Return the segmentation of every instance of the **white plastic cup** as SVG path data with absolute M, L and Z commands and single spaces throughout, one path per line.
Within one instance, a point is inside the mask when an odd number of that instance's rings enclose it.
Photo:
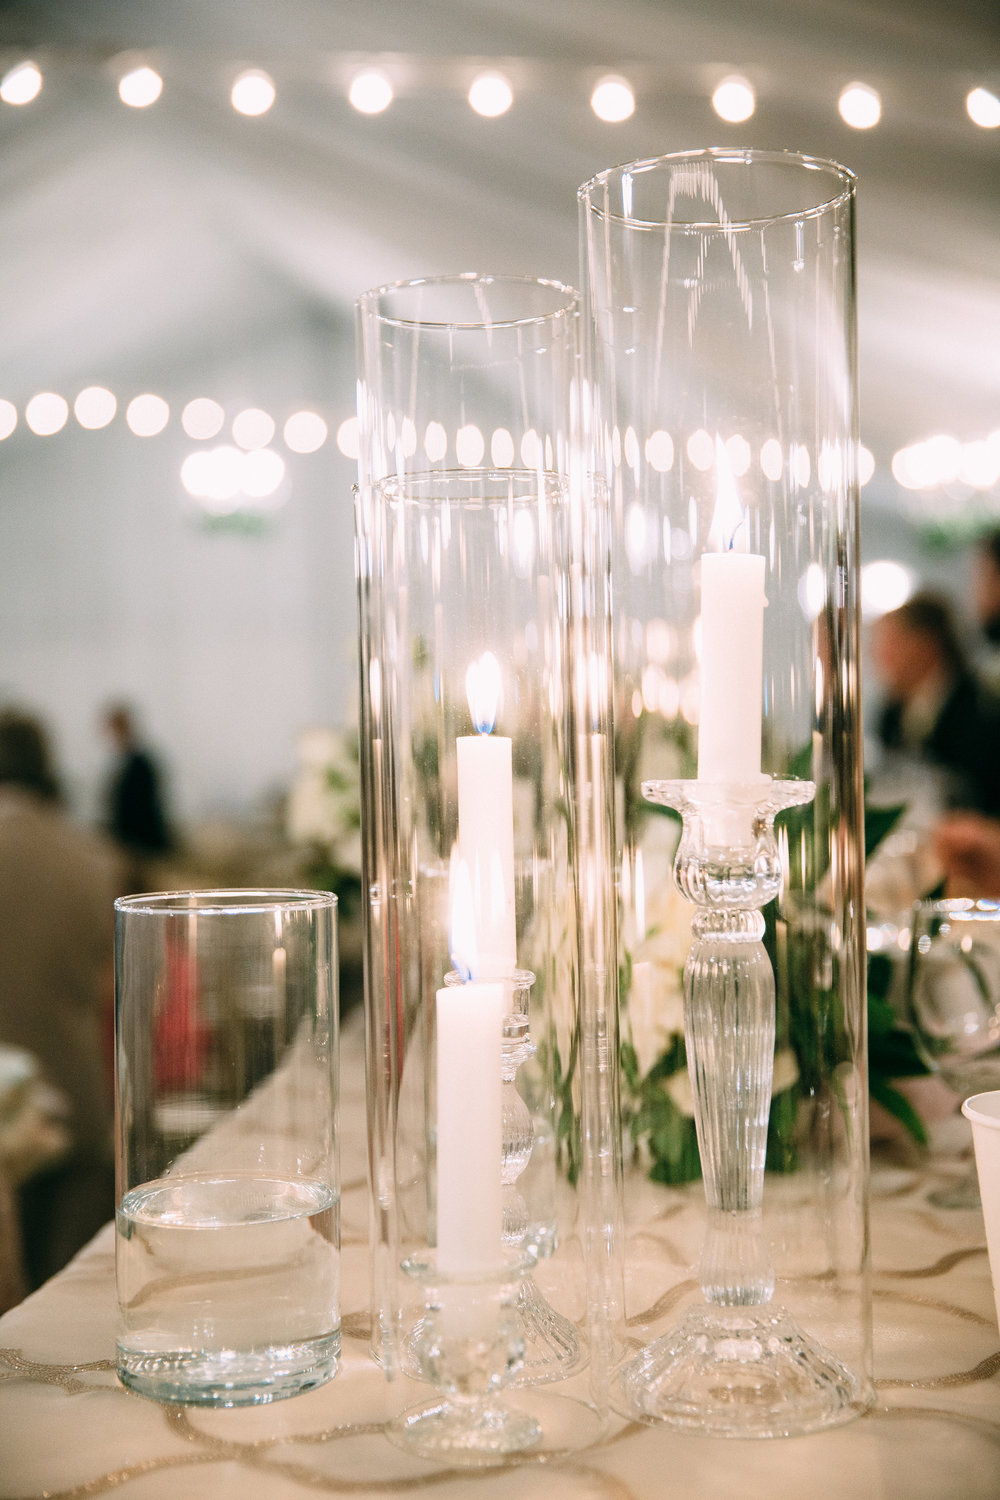
M 998 1321 L 1000 1327 L 1000 1089 L 975 1095 L 963 1102 L 962 1111 L 972 1124 L 976 1164 L 986 1232 L 988 1254 Z

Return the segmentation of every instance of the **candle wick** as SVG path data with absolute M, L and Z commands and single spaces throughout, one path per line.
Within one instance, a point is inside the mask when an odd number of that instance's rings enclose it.
M 734 551 L 736 538 L 741 528 L 746 525 L 746 514 L 744 512 L 734 526 L 730 534 L 726 551 Z

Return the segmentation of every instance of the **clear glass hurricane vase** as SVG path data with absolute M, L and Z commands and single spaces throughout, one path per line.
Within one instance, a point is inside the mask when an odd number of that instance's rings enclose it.
M 629 1310 L 643 1346 L 622 1372 L 618 1401 L 630 1415 L 723 1435 L 770 1436 L 807 1431 L 849 1419 L 870 1401 L 861 735 L 858 700 L 858 606 L 853 175 L 836 165 L 786 153 L 708 150 L 634 163 L 600 174 L 580 190 L 589 374 L 600 472 L 611 494 L 618 844 L 626 1118 L 636 1157 L 626 1199 L 630 1214 L 655 1211 L 655 1193 L 674 1195 L 676 1238 L 697 1270 L 689 1283 L 643 1239 L 628 1274 L 649 1314 Z
M 359 302 L 361 460 L 357 521 L 363 703 L 362 750 L 366 848 L 370 1161 L 374 1193 L 375 1352 L 390 1374 L 429 1379 L 423 1282 L 403 1269 L 433 1256 L 449 1275 L 491 1273 L 490 1252 L 528 1261 L 516 1297 L 519 1387 L 579 1390 L 588 1415 L 571 1442 L 588 1440 L 606 1403 L 607 1348 L 622 1294 L 614 1287 L 620 1159 L 616 1073 L 601 1039 L 616 1032 L 612 871 L 608 512 L 580 460 L 578 302 L 566 287 L 526 279 L 464 276 L 377 289 Z M 477 1095 L 463 1100 L 454 1125 L 456 1030 L 483 1016 L 497 986 L 504 996 L 501 1034 Z M 495 1166 L 485 1140 L 498 1129 Z M 477 1210 L 471 1184 L 484 1190 Z

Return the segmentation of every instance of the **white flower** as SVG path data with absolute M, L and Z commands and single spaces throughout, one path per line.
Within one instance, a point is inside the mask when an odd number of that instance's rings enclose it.
M 645 1076 L 668 1047 L 674 1034 L 683 1032 L 683 971 L 692 938 L 691 923 L 695 909 L 678 893 L 671 874 L 666 874 L 648 900 L 646 936 L 632 954 L 631 985 L 626 1001 L 629 1028 L 641 1076 Z
M 645 1076 L 670 1044 L 673 1035 L 683 1031 L 683 988 L 680 975 L 675 967 L 659 965 L 649 960 L 632 961 L 631 986 L 627 999 L 628 1024 L 640 1074 Z
M 286 810 L 286 833 L 292 844 L 324 847 L 343 864 L 351 860 L 359 865 L 358 832 L 360 825 L 358 760 L 349 735 L 327 727 L 317 726 L 306 730 L 300 736 L 298 748 L 299 768 L 289 791 Z
M 688 1070 L 685 1066 L 660 1081 L 660 1086 L 669 1097 L 681 1114 L 689 1118 L 694 1116 L 694 1099 Z
M 799 1078 L 799 1069 L 796 1056 L 793 1049 L 789 1047 L 784 1047 L 775 1052 L 772 1085 L 772 1096 L 784 1091 L 791 1087 Z

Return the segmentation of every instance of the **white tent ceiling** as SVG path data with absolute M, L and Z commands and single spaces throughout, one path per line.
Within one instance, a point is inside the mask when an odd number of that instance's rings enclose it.
M 1000 132 L 977 129 L 964 114 L 967 89 L 1000 80 L 1000 13 L 995 4 L 769 0 L 749 6 L 726 0 L 439 0 L 435 3 L 235 0 L 28 0 L 0 9 L 0 46 L 9 62 L 30 50 L 47 74 L 40 98 L 26 109 L 0 108 L 0 393 L 20 403 L 40 385 L 67 391 L 96 379 L 134 384 L 206 363 L 303 301 L 349 332 L 353 299 L 380 280 L 462 269 L 515 270 L 576 279 L 575 187 L 612 162 L 708 143 L 789 147 L 843 160 L 860 176 L 859 253 L 863 436 L 883 467 L 899 445 L 940 430 L 976 438 L 1000 426 Z M 477 119 L 463 97 L 476 62 L 503 61 L 518 87 L 513 110 L 497 121 Z M 384 116 L 359 116 L 344 99 L 344 82 L 361 60 L 382 60 L 397 81 L 397 99 Z M 145 112 L 123 108 L 114 90 L 122 55 L 132 50 L 154 63 L 166 79 L 161 101 Z M 638 91 L 636 114 L 624 125 L 601 125 L 588 108 L 589 89 L 604 70 L 627 73 Z M 707 102 L 713 83 L 731 69 L 746 73 L 758 88 L 758 114 L 745 126 L 724 126 Z M 276 106 L 259 120 L 236 116 L 227 99 L 234 72 L 250 63 L 269 69 L 279 89 Z M 881 90 L 884 121 L 871 132 L 851 131 L 836 117 L 837 92 L 857 76 Z M 349 371 L 335 371 L 336 398 L 350 399 Z

